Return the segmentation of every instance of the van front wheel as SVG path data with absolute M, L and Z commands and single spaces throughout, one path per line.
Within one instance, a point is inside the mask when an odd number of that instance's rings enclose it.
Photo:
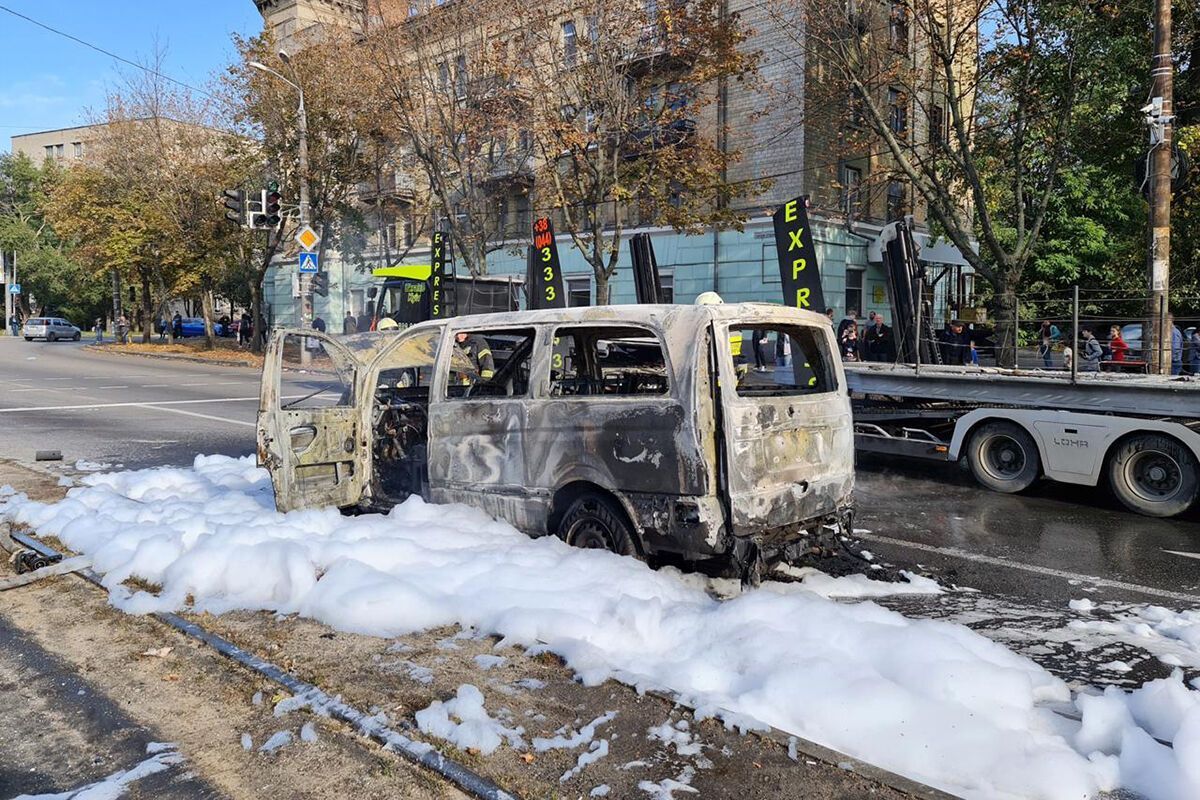
M 579 497 L 570 505 L 559 526 L 558 534 L 568 545 L 589 549 L 606 549 L 618 554 L 638 557 L 638 552 L 633 539 L 634 534 L 621 508 L 611 499 L 602 495 L 590 493 Z

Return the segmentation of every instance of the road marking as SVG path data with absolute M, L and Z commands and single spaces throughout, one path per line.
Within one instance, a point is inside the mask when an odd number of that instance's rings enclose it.
M 98 389 L 122 389 L 129 388 L 128 385 L 110 385 L 108 386 L 103 386 L 95 387 Z
M 1163 549 L 1162 552 L 1188 558 L 1196 559 L 1200 560 L 1200 553 L 1196 553 Z
M 161 411 L 201 418 L 232 424 L 253 427 L 258 426 L 253 422 L 248 422 L 210 415 L 181 409 L 158 406 L 151 404 L 144 404 L 140 407 L 144 407 L 152 410 Z
M 171 386 L 170 384 L 149 384 L 145 385 L 141 385 L 140 388 L 167 388 Z
M 258 401 L 260 397 L 256 395 L 247 397 L 216 398 L 204 399 L 178 400 L 151 402 L 121 402 L 99 403 L 55 406 L 37 406 L 6 408 L 0 408 L 0 413 L 78 410 L 87 410 L 103 408 L 136 407 L 154 407 L 172 405 L 183 405 L 225 402 L 235 402 Z M 292 399 L 299 399 L 305 395 L 293 395 L 280 398 L 285 400 Z
M 957 548 L 941 547 L 908 541 L 859 531 L 855 531 L 855 536 L 862 539 L 922 551 L 936 553 L 974 562 L 1013 569 L 1070 580 L 1075 580 L 1109 588 L 1127 591 L 1189 603 L 1200 603 L 1200 596 L 1161 589 L 1062 570 L 1028 564 L 966 551 Z

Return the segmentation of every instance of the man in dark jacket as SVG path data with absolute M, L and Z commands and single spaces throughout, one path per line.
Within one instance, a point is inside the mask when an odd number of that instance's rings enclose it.
M 866 330 L 865 337 L 866 360 L 878 362 L 892 362 L 895 357 L 892 329 L 884 323 L 884 318 L 882 314 L 877 314 L 874 318 L 874 323 Z
M 357 322 L 350 310 L 347 310 L 343 321 L 343 334 L 346 335 L 352 334 L 357 332 L 358 328 Z
M 954 320 L 942 331 L 940 344 L 944 363 L 952 365 L 969 365 L 973 363 L 972 354 L 972 343 L 969 334 L 965 331 L 963 323 L 959 320 Z

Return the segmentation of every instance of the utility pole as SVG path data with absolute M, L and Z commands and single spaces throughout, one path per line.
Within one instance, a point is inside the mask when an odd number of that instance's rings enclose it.
M 1156 0 L 1154 26 L 1154 50 L 1152 66 L 1152 100 L 1146 108 L 1151 147 L 1149 176 L 1150 184 L 1149 245 L 1149 323 L 1143 332 L 1143 347 L 1152 371 L 1162 374 L 1170 374 L 1172 334 L 1168 311 L 1171 207 L 1171 182 L 1173 127 L 1173 68 L 1171 38 L 1171 0 Z

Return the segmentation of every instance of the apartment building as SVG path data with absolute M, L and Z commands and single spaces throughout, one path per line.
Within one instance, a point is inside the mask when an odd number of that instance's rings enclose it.
M 85 160 L 88 156 L 89 150 L 102 136 L 103 125 L 82 126 L 30 133 L 11 137 L 11 151 L 15 154 L 24 154 L 36 163 L 50 160 L 65 165 Z
M 742 230 L 714 230 L 686 236 L 668 228 L 636 225 L 626 233 L 650 232 L 668 297 L 685 303 L 704 291 L 715 290 L 729 301 L 780 300 L 780 282 L 770 215 L 774 208 L 796 195 L 808 194 L 826 300 L 840 316 L 848 310 L 890 312 L 878 236 L 886 223 L 906 217 L 915 224 L 923 258 L 946 276 L 937 289 L 935 305 L 943 315 L 956 312 L 972 289 L 970 271 L 957 248 L 929 236 L 921 204 L 914 201 L 910 187 L 893 172 L 889 157 L 877 152 L 854 153 L 845 131 L 855 124 L 852 99 L 832 102 L 817 91 L 826 79 L 822 65 L 806 58 L 796 32 L 759 0 L 730 0 L 729 11 L 738 13 L 753 33 L 745 47 L 761 51 L 760 80 L 754 89 L 732 81 L 696 124 L 711 131 L 721 119 L 728 127 L 726 146 L 745 155 L 729 172 L 729 181 L 771 180 L 769 190 L 737 202 L 748 217 Z M 328 24 L 360 30 L 375 22 L 394 22 L 436 12 L 441 0 L 351 2 L 347 0 L 257 0 L 266 25 L 286 47 L 298 47 Z M 511 245 L 488 254 L 488 273 L 523 277 L 526 267 L 521 249 L 532 213 L 528 199 L 519 193 L 498 203 L 514 234 Z M 899 92 L 889 98 L 896 126 L 918 140 L 944 130 L 944 121 L 930 115 L 936 101 Z M 398 202 L 375 215 L 380 228 L 364 254 L 370 260 L 382 262 L 418 233 Z M 559 248 L 571 304 L 595 302 L 593 269 L 560 232 Z M 325 308 L 316 309 L 326 320 L 339 319 L 346 309 L 360 313 L 369 279 L 343 268 L 342 292 L 332 291 Z M 883 17 L 893 21 L 880 45 L 917 54 L 922 50 L 918 31 L 904 24 L 890 0 L 875 0 Z M 612 303 L 634 302 L 631 259 L 625 245 L 611 287 Z M 286 264 L 274 276 L 276 319 L 285 324 L 295 283 Z M 387 181 L 396 187 L 397 201 L 412 190 L 412 178 L 398 174 Z M 586 19 L 563 21 L 564 36 L 583 35 Z M 406 260 L 417 264 L 429 258 L 419 246 L 408 251 Z M 364 186 L 364 195 L 380 211 L 379 188 Z M 340 265 L 331 261 L 331 272 L 336 284 Z

